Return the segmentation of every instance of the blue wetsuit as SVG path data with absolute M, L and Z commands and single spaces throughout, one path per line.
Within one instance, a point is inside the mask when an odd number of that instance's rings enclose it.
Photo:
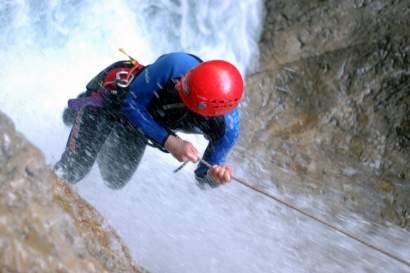
M 129 87 L 129 92 L 122 105 L 122 111 L 127 117 L 133 126 L 151 140 L 158 145 L 163 146 L 168 136 L 176 131 L 180 131 L 190 133 L 199 133 L 204 135 L 209 142 L 204 155 L 204 159 L 212 164 L 220 164 L 224 162 L 230 150 L 235 143 L 239 135 L 240 125 L 238 110 L 236 109 L 224 116 L 212 117 L 207 117 L 196 114 L 185 107 L 180 98 L 178 92 L 175 88 L 175 84 L 190 70 L 196 66 L 202 61 L 192 55 L 180 52 L 162 55 L 155 62 L 148 66 L 137 76 Z M 206 174 L 207 168 L 201 164 L 195 172 L 198 176 L 202 177 Z

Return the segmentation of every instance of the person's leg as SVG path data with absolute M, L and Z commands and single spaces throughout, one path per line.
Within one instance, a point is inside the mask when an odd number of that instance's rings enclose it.
M 78 111 L 66 145 L 66 148 L 61 158 L 55 165 L 55 170 L 58 175 L 68 182 L 72 183 L 76 183 L 82 179 L 90 170 L 104 142 L 111 130 L 112 126 L 108 118 L 108 113 L 103 109 L 90 106 L 86 106 L 79 109 Z
M 112 189 L 120 189 L 125 186 L 135 172 L 144 153 L 147 141 L 145 137 L 135 129 L 127 121 L 117 122 L 102 148 L 97 158 L 97 162 L 102 176 L 108 187 Z

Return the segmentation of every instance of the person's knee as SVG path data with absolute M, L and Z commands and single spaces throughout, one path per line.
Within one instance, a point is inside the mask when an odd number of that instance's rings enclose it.
M 103 179 L 105 183 L 106 186 L 113 190 L 119 190 L 121 189 L 129 182 L 130 178 L 130 177 L 112 176 L 105 176 L 107 177 L 103 177 Z
M 55 174 L 60 178 L 67 182 L 71 184 L 75 184 L 82 180 L 86 175 L 89 171 L 89 169 L 81 166 L 77 166 L 70 164 L 65 164 L 61 162 L 59 162 L 55 164 L 54 169 Z
M 76 109 L 68 108 L 69 107 L 65 108 L 62 116 L 63 122 L 66 126 L 71 126 L 73 125 L 78 111 Z
M 138 166 L 138 162 L 135 164 L 130 164 L 130 161 L 120 163 L 111 157 L 112 158 L 107 158 L 107 153 L 100 153 L 97 161 L 99 168 L 101 176 L 105 183 L 110 189 L 117 190 L 121 189 L 130 181 Z

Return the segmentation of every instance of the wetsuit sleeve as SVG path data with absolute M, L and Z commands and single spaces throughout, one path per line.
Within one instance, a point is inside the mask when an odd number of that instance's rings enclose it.
M 237 109 L 224 116 L 225 122 L 225 128 L 224 135 L 218 139 L 213 141 L 211 140 L 208 145 L 206 149 L 204 154 L 203 159 L 212 165 L 219 165 L 225 162 L 227 156 L 239 137 L 240 131 L 240 121 L 239 114 Z M 195 172 L 196 176 L 202 177 L 206 175 L 208 169 L 204 164 L 199 164 L 199 166 Z
M 122 110 L 125 114 L 133 126 L 151 140 L 162 146 L 169 135 L 169 132 L 155 121 L 147 110 L 147 107 L 151 101 L 155 92 L 162 88 L 171 80 L 186 73 L 193 66 L 198 62 L 191 57 L 187 58 L 187 55 L 183 53 L 171 53 L 162 56 L 138 75 L 130 86 L 128 94 L 122 106 Z

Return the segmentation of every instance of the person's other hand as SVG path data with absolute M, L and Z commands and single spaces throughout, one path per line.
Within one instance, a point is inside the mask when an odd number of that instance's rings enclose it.
M 209 167 L 208 173 L 207 175 L 214 181 L 217 183 L 222 184 L 224 184 L 230 182 L 233 175 L 233 170 L 230 166 L 222 165 L 215 165 L 210 168 Z
M 165 149 L 171 153 L 178 161 L 183 162 L 188 161 L 197 162 L 199 159 L 198 152 L 196 148 L 189 142 L 181 139 L 172 135 L 170 135 L 167 139 L 164 145 Z

